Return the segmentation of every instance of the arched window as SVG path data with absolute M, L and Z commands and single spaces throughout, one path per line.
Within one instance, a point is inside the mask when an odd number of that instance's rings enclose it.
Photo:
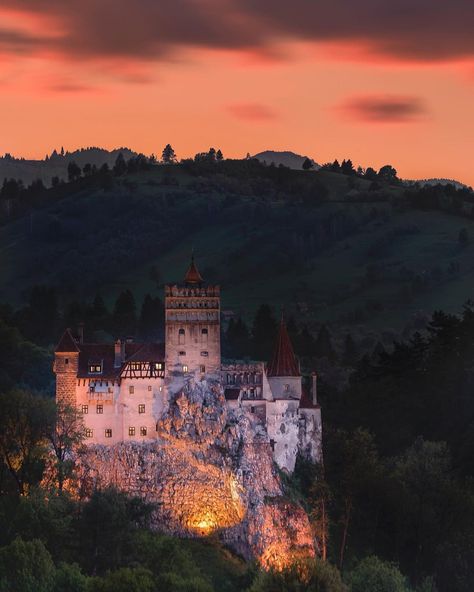
M 178 334 L 178 342 L 180 345 L 185 343 L 185 329 L 179 329 Z
M 207 328 L 203 328 L 201 331 L 201 339 L 202 343 L 207 343 L 208 341 L 208 330 Z

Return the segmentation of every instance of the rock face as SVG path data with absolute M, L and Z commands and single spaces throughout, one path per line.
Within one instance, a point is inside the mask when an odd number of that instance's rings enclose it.
M 178 393 L 170 396 L 170 404 L 157 426 L 157 439 L 149 443 L 127 442 L 108 447 L 100 445 L 90 446 L 77 454 L 77 487 L 81 496 L 88 496 L 95 487 L 114 486 L 132 495 L 138 495 L 155 505 L 153 524 L 157 529 L 181 536 L 204 536 L 214 532 L 227 544 L 247 559 L 256 558 L 266 567 L 283 567 L 297 555 L 314 555 L 315 547 L 307 515 L 302 508 L 284 498 L 280 480 L 275 470 L 267 434 L 259 420 L 241 410 L 228 410 L 220 384 L 211 380 L 197 383 L 188 382 Z

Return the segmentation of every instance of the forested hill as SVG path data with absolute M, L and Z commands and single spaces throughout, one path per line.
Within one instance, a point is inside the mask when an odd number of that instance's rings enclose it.
M 471 294 L 474 283 L 474 194 L 467 189 L 457 190 L 452 186 L 404 188 L 389 166 L 378 174 L 371 169 L 355 172 L 350 161 L 313 170 L 292 170 L 282 167 L 266 166 L 254 160 L 216 162 L 204 159 L 172 165 L 154 165 L 139 156 L 109 169 L 84 166 L 70 171 L 70 181 L 45 190 L 40 182 L 23 189 L 10 181 L 4 183 L 0 196 L 2 230 L 0 240 L 0 301 L 19 305 L 25 301 L 33 284 L 54 286 L 64 306 L 71 300 L 92 300 L 99 292 L 110 305 L 122 290 L 131 289 L 139 301 L 145 293 L 162 294 L 162 283 L 181 279 L 193 248 L 204 279 L 223 285 L 223 308 L 249 319 L 261 303 L 268 302 L 316 330 L 321 323 L 356 331 L 385 331 L 390 338 L 417 325 L 434 309 L 457 311 Z

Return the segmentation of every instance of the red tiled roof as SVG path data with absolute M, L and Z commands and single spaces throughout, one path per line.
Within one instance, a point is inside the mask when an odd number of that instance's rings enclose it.
M 164 360 L 165 356 L 165 350 L 164 343 L 147 343 L 143 344 L 136 344 L 141 346 L 136 352 L 127 359 L 127 361 L 148 362 L 159 362 Z
M 185 283 L 190 284 L 196 284 L 203 283 L 203 279 L 196 266 L 194 260 L 194 256 L 192 256 L 191 263 L 185 276 Z
M 282 317 L 276 345 L 272 359 L 267 368 L 267 376 L 272 377 L 277 377 L 300 376 L 299 365 L 294 353 L 292 345 L 287 330 L 285 322 Z
M 78 345 L 76 341 L 72 335 L 71 330 L 67 328 L 60 340 L 55 350 L 56 353 L 71 353 L 80 351 Z

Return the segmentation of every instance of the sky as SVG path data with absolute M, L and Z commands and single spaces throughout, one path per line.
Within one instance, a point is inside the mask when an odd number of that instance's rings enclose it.
M 474 186 L 474 3 L 470 0 L 330 0 L 121 0 L 1 0 L 0 15 L 0 152 L 37 159 L 62 146 L 68 151 L 87 146 L 128 147 L 146 154 L 160 154 L 164 145 L 170 141 L 179 157 L 191 156 L 210 147 L 221 148 L 226 157 L 241 157 L 267 149 L 290 150 L 312 157 L 319 163 L 350 157 L 356 165 L 379 167 L 390 162 L 403 178 L 450 177 Z

